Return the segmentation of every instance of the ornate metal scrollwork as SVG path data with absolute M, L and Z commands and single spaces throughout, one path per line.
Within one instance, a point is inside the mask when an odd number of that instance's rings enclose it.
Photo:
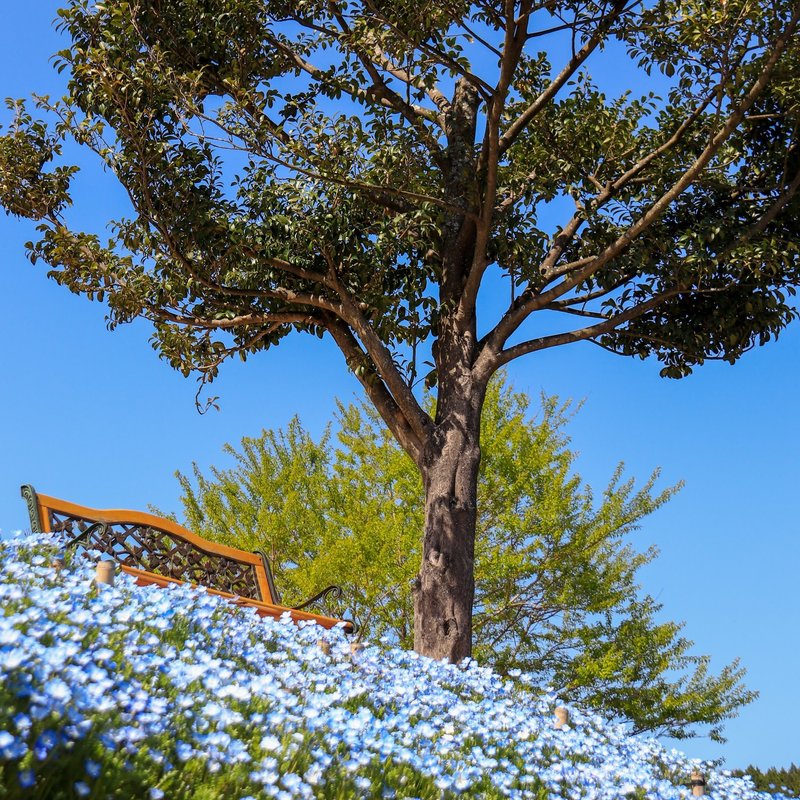
M 31 525 L 31 529 L 32 533 L 41 533 L 43 530 L 42 522 L 40 516 L 37 495 L 34 489 L 31 485 L 25 484 L 20 487 L 21 495 L 26 503 Z
M 340 599 L 342 596 L 342 590 L 339 586 L 331 585 L 322 590 L 299 605 L 293 606 L 293 610 L 301 610 L 317 602 L 326 600 L 329 596 L 335 599 Z
M 86 550 L 96 550 L 108 555 L 122 565 L 197 584 L 247 598 L 262 599 L 254 566 L 218 554 L 208 553 L 189 542 L 155 527 L 136 523 L 94 521 L 51 509 L 49 513 L 51 531 L 65 533 L 71 538 L 70 545 L 79 545 Z
M 102 544 L 108 532 L 108 527 L 107 523 L 101 522 L 97 522 L 85 528 L 78 534 L 65 543 L 65 549 L 74 546 L 81 545 L 86 549 L 96 549 L 103 550 Z
M 332 584 L 298 605 L 293 606 L 292 610 L 302 610 L 314 604 L 319 604 L 324 610 L 324 603 L 329 597 L 335 599 L 340 599 L 343 595 L 341 587 Z M 275 585 L 269 557 L 264 550 L 253 551 L 261 557 L 265 572 L 270 593 L 272 598 L 271 602 L 275 605 L 281 605 L 281 597 Z M 356 626 L 350 621 L 352 632 L 356 630 Z

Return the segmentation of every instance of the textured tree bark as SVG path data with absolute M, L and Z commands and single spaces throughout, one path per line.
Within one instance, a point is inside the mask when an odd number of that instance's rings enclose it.
M 425 526 L 421 567 L 414 589 L 414 650 L 425 656 L 457 662 L 471 654 L 472 638 L 472 610 L 474 594 L 474 550 L 477 510 L 477 488 L 480 459 L 479 430 L 483 391 L 474 396 L 461 396 L 455 404 L 451 394 L 448 411 L 437 413 L 437 425 L 426 451 L 422 473 L 425 495 Z
M 438 338 L 434 352 L 438 382 L 436 419 L 424 442 L 420 466 L 425 494 L 425 524 L 421 569 L 414 588 L 414 649 L 422 655 L 457 662 L 471 654 L 474 586 L 474 547 L 477 512 L 477 487 L 480 458 L 480 419 L 485 393 L 485 380 L 477 382 L 473 370 L 477 345 L 475 310 L 463 311 L 459 302 L 475 255 L 476 223 L 480 207 L 480 180 L 476 170 L 475 136 L 478 101 L 477 91 L 464 79 L 457 81 L 451 108 L 446 118 L 447 143 L 446 193 L 451 203 L 462 211 L 446 214 L 441 233 L 441 257 L 440 314 L 438 322 Z

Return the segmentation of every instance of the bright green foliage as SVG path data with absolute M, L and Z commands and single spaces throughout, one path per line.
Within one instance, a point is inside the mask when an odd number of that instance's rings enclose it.
M 474 628 L 474 657 L 505 672 L 519 667 L 564 690 L 564 697 L 631 720 L 638 730 L 656 730 L 682 737 L 696 734 L 696 722 L 709 724 L 713 737 L 719 736 L 722 722 L 755 696 L 740 685 L 743 671 L 734 663 L 715 676 L 708 671 L 708 658 L 689 654 L 692 643 L 680 635 L 680 624 L 659 621 L 661 607 L 637 587 L 637 570 L 656 556 L 655 547 L 638 553 L 629 542 L 629 534 L 677 490 L 654 491 L 655 475 L 639 490 L 617 470 L 600 499 L 573 473 L 575 455 L 566 432 L 570 409 L 553 398 L 544 398 L 539 419 L 529 418 L 529 400 L 500 381 L 491 382 L 483 417 Z M 387 635 L 404 646 L 412 645 L 413 606 L 410 582 L 419 569 L 423 490 L 414 466 L 367 405 L 339 405 L 335 439 L 330 428 L 317 443 L 295 419 L 285 431 L 264 431 L 258 439 L 244 438 L 240 448 L 225 448 L 237 463 L 230 469 L 213 469 L 208 479 L 195 464 L 193 481 L 179 473 L 187 525 L 207 537 L 248 549 L 262 548 L 272 553 L 276 579 L 287 603 L 297 602 L 331 582 L 343 587 L 345 600 L 332 611 L 350 614 L 367 639 Z
M 769 792 L 778 792 L 789 797 L 800 797 L 800 768 L 793 763 L 787 768 L 781 768 L 771 767 L 765 771 L 751 765 L 744 770 L 734 770 L 733 774 L 737 776 L 747 775 L 751 776 L 757 789 Z
M 332 610 L 340 614 L 346 609 L 363 632 L 373 639 L 390 632 L 408 647 L 413 631 L 413 612 L 409 582 L 417 570 L 422 515 L 420 479 L 405 453 L 398 448 L 367 406 L 340 405 L 337 420 L 339 448 L 333 444 L 330 429 L 316 443 L 295 418 L 284 431 L 263 431 L 259 438 L 244 438 L 238 450 L 227 444 L 224 451 L 236 460 L 236 467 L 223 470 L 212 468 L 208 478 L 194 465 L 195 488 L 187 476 L 177 473 L 184 493 L 182 498 L 187 527 L 209 538 L 250 550 L 262 549 L 270 556 L 277 587 L 285 604 L 297 604 L 330 583 L 345 587 L 346 602 Z

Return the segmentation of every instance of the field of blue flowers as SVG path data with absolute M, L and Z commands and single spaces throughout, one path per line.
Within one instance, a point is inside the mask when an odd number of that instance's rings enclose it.
M 52 568 L 57 546 L 34 536 L 0 543 L 0 797 L 5 798 L 268 798 L 536 798 L 680 798 L 691 794 L 685 786 L 692 770 L 704 770 L 710 796 L 722 800 L 767 798 L 748 783 L 662 747 L 655 739 L 631 737 L 624 728 L 572 709 L 568 729 L 553 727 L 555 695 L 539 692 L 523 674 L 506 679 L 472 662 L 455 666 L 426 659 L 386 646 L 369 646 L 353 653 L 345 633 L 256 617 L 254 613 L 190 587 L 137 587 L 129 577 L 118 574 L 115 587 L 94 585 L 94 566 L 76 557 L 59 570 Z

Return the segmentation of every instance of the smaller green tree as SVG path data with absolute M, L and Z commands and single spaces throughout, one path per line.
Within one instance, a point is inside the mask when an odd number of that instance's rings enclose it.
M 778 793 L 787 797 L 800 797 L 800 768 L 793 763 L 787 768 L 781 768 L 771 767 L 763 771 L 752 765 L 748 766 L 745 770 L 733 770 L 733 774 L 738 777 L 749 775 L 753 780 L 757 790 L 772 793 Z
M 530 419 L 528 397 L 512 391 L 501 378 L 491 382 L 482 421 L 473 649 L 475 658 L 504 672 L 519 668 L 558 688 L 564 698 L 631 721 L 636 729 L 684 738 L 697 735 L 699 725 L 706 725 L 711 738 L 721 740 L 722 724 L 756 696 L 741 685 L 744 672 L 735 661 L 716 675 L 710 673 L 708 657 L 691 654 L 692 642 L 681 635 L 682 624 L 659 621 L 661 606 L 637 585 L 637 571 L 657 556 L 656 547 L 637 552 L 628 539 L 642 519 L 664 504 L 679 487 L 656 491 L 657 472 L 638 490 L 619 465 L 599 500 L 574 471 L 576 454 L 565 431 L 571 416 L 570 405 L 543 397 L 539 419 Z M 369 405 L 340 403 L 334 424 L 316 441 L 295 418 L 284 431 L 263 431 L 260 437 L 243 439 L 240 448 L 225 446 L 236 465 L 227 469 L 212 468 L 208 477 L 194 464 L 194 480 L 178 472 L 187 526 L 214 540 L 268 553 L 285 601 L 290 604 L 333 582 L 344 588 L 344 600 L 329 612 L 350 615 L 366 638 L 388 636 L 403 647 L 412 647 L 414 632 L 412 582 L 420 567 L 420 535 L 425 520 L 420 474 Z

